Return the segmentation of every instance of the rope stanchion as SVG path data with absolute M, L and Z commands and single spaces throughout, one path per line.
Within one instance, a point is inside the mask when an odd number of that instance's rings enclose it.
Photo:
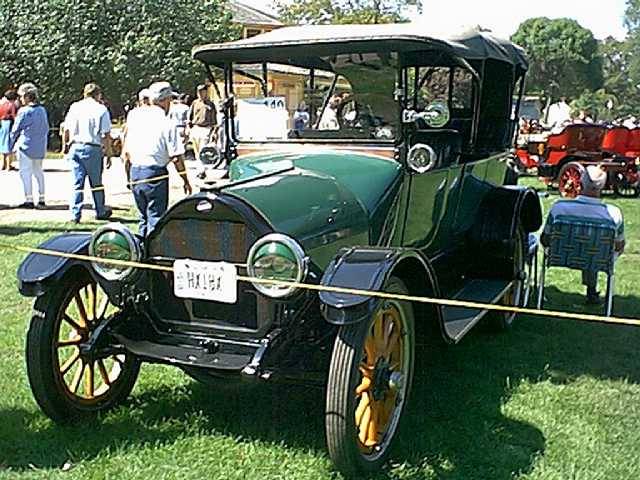
M 409 295 L 358 289 L 266 279 L 238 275 L 237 279 L 241 281 L 270 285 L 292 287 L 312 291 L 323 292 L 321 291 L 350 295 L 371 297 L 392 300 L 406 301 L 445 306 L 487 310 L 556 318 L 611 324 L 640 326 L 640 319 L 620 317 L 607 317 L 599 315 L 586 314 L 501 305 L 488 304 L 476 302 Z M 102 264 L 168 272 L 173 272 L 173 267 L 146 263 L 113 259 L 104 259 L 93 256 L 25 246 L 0 243 L 0 248 L 38 254 L 72 259 L 89 262 L 98 262 Z

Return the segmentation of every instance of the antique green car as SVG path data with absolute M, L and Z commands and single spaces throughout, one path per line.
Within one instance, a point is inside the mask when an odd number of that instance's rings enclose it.
M 541 207 L 534 191 L 516 186 L 510 163 L 518 109 L 512 103 L 522 92 L 528 62 L 520 48 L 475 31 L 450 39 L 433 38 L 413 25 L 288 27 L 241 41 L 196 47 L 193 56 L 205 64 L 213 82 L 220 81 L 224 118 L 224 155 L 229 163 L 228 178 L 174 204 L 147 238 L 140 238 L 122 225 L 110 224 L 91 234 L 67 234 L 50 239 L 43 248 L 150 264 L 152 269 L 33 254 L 26 258 L 18 272 L 22 294 L 37 296 L 27 342 L 28 375 L 35 398 L 46 415 L 59 422 L 106 409 L 124 400 L 134 386 L 141 362 L 173 364 L 200 381 L 216 384 L 242 379 L 312 383 L 326 388 L 326 434 L 329 453 L 339 471 L 354 472 L 378 468 L 389 452 L 411 389 L 416 341 L 434 334 L 455 345 L 482 319 L 501 330 L 510 327 L 514 315 L 363 295 L 308 290 L 306 284 L 519 306 L 527 302 L 528 235 L 541 226 Z M 259 94 L 239 96 L 235 90 L 256 88 Z

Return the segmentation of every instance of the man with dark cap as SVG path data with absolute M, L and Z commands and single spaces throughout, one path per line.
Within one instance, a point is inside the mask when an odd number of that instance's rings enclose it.
M 140 235 L 145 236 L 151 232 L 168 207 L 169 186 L 167 165 L 173 163 L 182 178 L 184 192 L 190 195 L 191 189 L 183 159 L 185 151 L 184 144 L 176 123 L 167 116 L 172 99 L 175 94 L 169 82 L 156 82 L 149 86 L 149 96 L 152 104 L 148 107 L 133 109 L 129 115 L 123 149 L 126 153 L 125 167 L 132 186 L 135 202 L 140 214 Z
M 88 177 L 92 192 L 97 220 L 105 220 L 111 217 L 113 211 L 105 205 L 105 196 L 102 183 L 103 161 L 104 155 L 109 153 L 111 146 L 111 117 L 105 105 L 100 102 L 101 89 L 96 83 L 87 83 L 83 91 L 83 99 L 71 105 L 64 121 L 63 147 L 72 166 L 73 180 L 73 192 L 70 206 L 72 222 L 79 223 L 81 218 L 81 210 L 83 202 L 83 192 L 85 181 Z

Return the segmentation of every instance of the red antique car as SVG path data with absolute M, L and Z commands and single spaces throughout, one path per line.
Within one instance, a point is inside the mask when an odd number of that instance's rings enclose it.
M 573 124 L 567 126 L 562 132 L 549 135 L 546 140 L 530 141 L 526 147 L 516 149 L 519 163 L 526 168 L 537 168 L 538 174 L 547 184 L 556 185 L 563 196 L 576 196 L 580 190 L 580 179 L 584 168 L 588 165 L 599 165 L 608 172 L 607 190 L 612 191 L 621 196 L 638 196 L 640 192 L 638 168 L 640 161 L 640 129 L 631 130 L 624 127 L 610 127 L 588 124 Z

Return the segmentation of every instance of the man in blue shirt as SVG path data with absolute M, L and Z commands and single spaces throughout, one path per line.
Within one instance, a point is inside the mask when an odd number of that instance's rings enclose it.
M 577 217 L 599 222 L 615 227 L 616 235 L 614 249 L 618 257 L 624 250 L 625 245 L 624 230 L 624 223 L 622 213 L 618 207 L 605 204 L 600 198 L 601 192 L 606 183 L 607 175 L 601 168 L 591 165 L 586 168 L 581 180 L 581 194 L 575 199 L 565 199 L 557 201 L 550 210 L 541 239 L 543 245 L 548 245 L 552 226 L 555 218 L 563 216 Z M 600 302 L 597 287 L 597 272 L 583 271 L 582 276 L 583 283 L 587 288 L 587 304 L 596 304 Z
M 38 187 L 39 198 L 38 207 L 45 207 L 44 173 L 42 167 L 42 163 L 46 154 L 49 126 L 47 113 L 43 106 L 38 104 L 38 89 L 31 83 L 25 83 L 19 87 L 18 94 L 22 105 L 17 114 L 10 136 L 10 148 L 15 151 L 19 164 L 21 178 L 25 196 L 25 202 L 19 207 L 26 208 L 34 208 L 34 203 L 32 187 L 32 177 L 35 177 Z

